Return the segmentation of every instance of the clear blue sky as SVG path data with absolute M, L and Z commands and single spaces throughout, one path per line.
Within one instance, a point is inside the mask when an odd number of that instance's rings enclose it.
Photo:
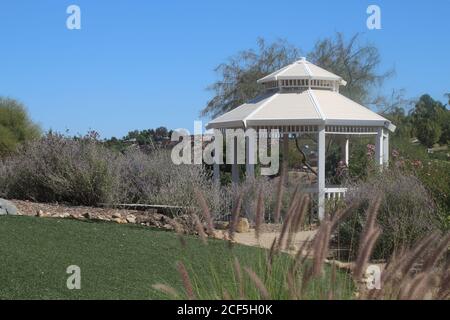
M 364 38 L 376 44 L 380 49 L 384 68 L 396 67 L 396 76 L 385 85 L 386 93 L 393 88 L 404 88 L 409 98 L 428 93 L 444 102 L 443 94 L 450 91 L 450 0 L 416 1 L 282 1 L 224 1 L 169 1 L 38 0 L 1 0 L 0 5 L 0 95 L 16 98 L 26 104 L 34 120 L 41 124 L 43 128 L 62 131 L 69 129 L 72 134 L 84 133 L 91 128 L 100 132 L 103 137 L 122 136 L 130 130 L 166 126 L 170 128 L 184 127 L 192 130 L 194 120 L 198 119 L 199 112 L 212 95 L 205 88 L 217 78 L 213 68 L 239 50 L 254 47 L 258 35 L 269 40 L 284 38 L 308 52 L 317 40 L 339 31 L 349 36 L 357 32 L 363 33 Z M 382 13 L 382 30 L 369 31 L 366 27 L 366 9 L 369 4 L 380 5 Z M 81 6 L 82 30 L 68 30 L 66 26 L 66 9 L 71 3 Z

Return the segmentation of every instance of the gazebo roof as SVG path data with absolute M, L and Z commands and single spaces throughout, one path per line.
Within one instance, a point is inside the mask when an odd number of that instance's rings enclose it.
M 305 60 L 300 60 L 269 75 L 259 80 L 260 83 L 270 82 L 271 84 L 266 93 L 214 119 L 207 124 L 207 129 L 234 128 L 242 128 L 262 126 L 322 125 L 351 126 L 385 127 L 391 130 L 395 128 L 390 121 L 367 108 L 338 93 L 338 84 L 344 83 L 341 78 Z M 301 80 L 308 68 L 309 80 Z M 290 81 L 283 77 L 291 77 Z
M 274 72 L 262 78 L 257 81 L 259 83 L 264 83 L 272 81 L 282 80 L 299 79 L 307 79 L 330 80 L 334 80 L 341 81 L 342 86 L 346 84 L 341 77 L 330 72 L 309 62 L 303 57 L 301 59 Z

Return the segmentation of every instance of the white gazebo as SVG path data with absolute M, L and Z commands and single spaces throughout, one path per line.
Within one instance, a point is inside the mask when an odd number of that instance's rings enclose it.
M 349 149 L 349 138 L 354 135 L 374 136 L 375 140 L 375 163 L 381 167 L 389 161 L 389 131 L 394 131 L 395 127 L 391 122 L 376 113 L 340 94 L 339 87 L 347 84 L 342 78 L 309 62 L 304 57 L 295 62 L 258 80 L 267 90 L 264 94 L 216 118 L 208 123 L 207 129 L 242 129 L 269 130 L 278 129 L 283 138 L 285 151 L 287 150 L 289 136 L 294 135 L 298 136 L 305 133 L 312 134 L 317 134 L 317 154 L 318 158 L 317 173 L 317 184 L 313 190 L 318 196 L 318 211 L 319 219 L 323 219 L 325 211 L 325 198 L 340 196 L 346 192 L 345 188 L 325 186 L 325 141 L 327 135 L 339 136 L 343 159 L 348 165 Z M 235 183 L 238 178 L 238 169 L 236 160 L 232 167 L 232 176 Z M 254 175 L 254 168 L 247 162 L 246 171 L 249 176 Z M 215 165 L 215 178 L 219 174 L 218 165 Z

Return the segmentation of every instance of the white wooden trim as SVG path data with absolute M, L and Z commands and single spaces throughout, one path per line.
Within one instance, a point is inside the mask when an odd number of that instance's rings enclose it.
M 326 145 L 325 136 L 325 126 L 319 126 L 318 139 L 318 216 L 319 220 L 323 220 L 325 217 L 325 156 L 326 158 L 325 149 Z
M 383 138 L 383 165 L 386 166 L 388 165 L 389 159 L 389 134 L 390 133 L 386 132 Z
M 381 166 L 383 165 L 383 128 L 379 128 L 375 139 L 375 161 L 376 165 Z
M 317 113 L 318 113 L 320 117 L 324 122 L 326 119 L 326 118 L 323 113 L 321 109 L 320 105 L 313 92 L 311 89 L 308 89 L 308 93 L 311 100 L 315 108 Z
M 349 139 L 346 137 L 345 137 L 342 142 L 341 148 L 342 154 L 341 153 L 341 158 L 345 163 L 348 167 L 349 163 Z
M 237 143 L 233 143 L 234 145 L 234 157 L 232 165 L 232 183 L 236 183 L 235 184 L 239 183 L 239 173 L 237 161 L 238 156 L 237 153 Z

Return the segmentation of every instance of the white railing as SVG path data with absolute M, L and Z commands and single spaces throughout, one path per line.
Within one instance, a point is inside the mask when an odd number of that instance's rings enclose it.
M 347 191 L 347 188 L 335 186 L 328 186 L 330 187 L 325 187 L 325 198 L 328 199 L 339 199 L 344 198 Z M 314 186 L 307 188 L 303 189 L 304 192 L 311 193 L 318 193 L 318 190 L 316 186 Z
M 336 187 L 332 187 L 330 188 L 325 188 L 325 198 L 328 199 L 339 199 L 344 198 L 347 191 L 347 188 Z

